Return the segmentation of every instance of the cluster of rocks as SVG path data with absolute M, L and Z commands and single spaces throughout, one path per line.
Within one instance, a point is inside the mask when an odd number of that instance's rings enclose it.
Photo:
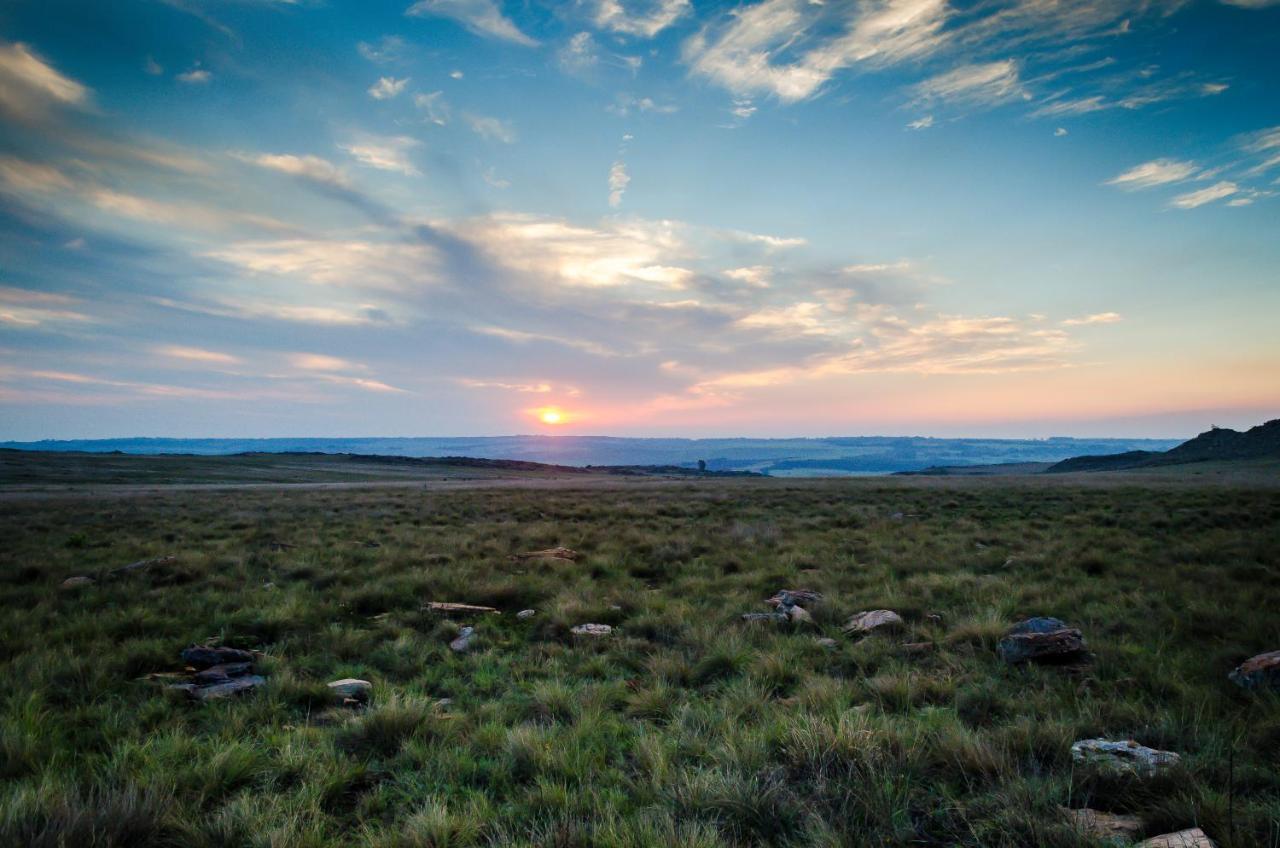
M 784 589 L 764 601 L 774 608 L 772 612 L 762 613 L 746 613 L 741 616 L 743 621 L 767 621 L 799 623 L 812 623 L 812 617 L 802 604 L 813 605 L 822 601 L 822 594 L 809 590 Z
M 178 557 L 171 555 L 165 555 L 137 561 L 100 573 L 100 577 L 104 579 L 150 569 L 154 567 L 170 566 L 176 563 Z M 66 578 L 60 585 L 63 590 L 73 590 L 93 585 L 98 582 L 99 578 L 86 575 L 77 575 Z
M 194 700 L 205 701 L 223 698 L 249 691 L 265 684 L 265 678 L 253 672 L 257 656 L 254 652 L 227 647 L 197 646 L 186 647 L 181 653 L 181 658 L 187 667 L 188 681 L 168 685 L 169 690 L 183 693 Z

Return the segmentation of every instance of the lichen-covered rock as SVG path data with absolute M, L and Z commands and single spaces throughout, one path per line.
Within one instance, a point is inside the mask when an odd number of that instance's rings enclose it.
M 1063 808 L 1062 812 L 1075 829 L 1090 839 L 1118 841 L 1123 844 L 1128 844 L 1140 834 L 1143 828 L 1142 820 L 1138 816 L 1114 814 L 1088 808 L 1070 809 Z
M 596 623 L 585 623 L 573 627 L 570 632 L 574 635 L 579 636 L 588 636 L 597 637 L 610 635 L 612 631 L 611 625 Z
M 1229 678 L 1238 685 L 1247 689 L 1280 689 L 1280 649 L 1255 656 L 1247 660 L 1229 674 Z
M 895 611 L 881 609 L 856 613 L 844 626 L 844 632 L 856 635 L 868 634 L 879 629 L 893 629 L 903 626 L 903 620 Z
M 227 647 L 190 646 L 181 652 L 181 657 L 184 662 L 199 669 L 204 669 L 223 664 L 248 662 L 252 663 L 256 657 L 249 651 Z
M 1021 622 L 1010 629 L 1000 641 L 997 649 L 1000 656 L 1006 663 L 1015 664 L 1026 662 L 1067 662 L 1083 658 L 1086 647 L 1081 631 L 1071 627 L 1056 618 L 1036 617 Z
M 449 646 L 451 650 L 460 653 L 465 653 L 471 648 L 471 640 L 474 634 L 474 627 L 466 626 L 461 629 L 458 636 L 450 642 Z
M 1146 840 L 1138 844 L 1137 848 L 1216 848 L 1216 844 L 1199 828 L 1193 828 L 1173 833 L 1160 835 Z
M 1078 741 L 1072 745 L 1072 757 L 1076 763 L 1120 774 L 1131 774 L 1143 777 L 1148 777 L 1175 766 L 1181 761 L 1177 753 L 1150 748 L 1131 740 L 1114 741 L 1097 738 Z
M 327 685 L 334 698 L 342 701 L 351 700 L 363 703 L 368 701 L 372 690 L 372 685 L 369 681 L 352 678 L 345 678 L 328 683 Z

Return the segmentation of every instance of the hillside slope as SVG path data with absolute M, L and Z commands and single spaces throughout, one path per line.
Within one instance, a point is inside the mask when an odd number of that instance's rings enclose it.
M 1223 428 L 1211 429 L 1182 444 L 1164 452 L 1135 451 L 1105 456 L 1082 456 L 1064 460 L 1048 468 L 1045 473 L 1089 472 L 1125 470 L 1212 461 L 1238 461 L 1280 457 L 1280 419 L 1275 419 L 1242 432 Z

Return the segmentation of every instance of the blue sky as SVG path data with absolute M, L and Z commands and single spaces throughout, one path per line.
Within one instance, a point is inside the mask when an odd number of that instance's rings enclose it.
M 424 435 L 572 432 L 629 435 L 1187 435 L 1211 425 L 1250 425 L 1280 412 L 1280 95 L 1280 4 L 1269 0 L 1111 0 L 1107 2 L 891 0 L 717 4 L 675 0 L 309 2 L 276 0 L 150 0 L 112 4 L 16 0 L 0 11 L 0 438 L 125 436 Z

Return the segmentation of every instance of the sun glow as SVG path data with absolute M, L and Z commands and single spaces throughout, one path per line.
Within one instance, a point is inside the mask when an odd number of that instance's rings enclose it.
M 565 418 L 564 414 L 560 410 L 553 408 L 547 408 L 539 411 L 538 416 L 541 422 L 548 425 L 556 425 L 564 422 Z

